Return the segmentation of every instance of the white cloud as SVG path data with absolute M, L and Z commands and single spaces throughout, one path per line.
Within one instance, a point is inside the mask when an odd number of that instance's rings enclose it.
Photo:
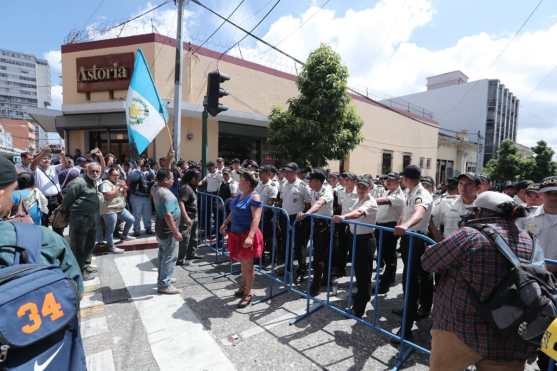
M 262 38 L 274 44 L 292 33 L 311 15 L 315 14 L 305 26 L 281 44 L 280 48 L 302 60 L 322 42 L 329 44 L 339 53 L 350 72 L 350 85 L 362 90 L 369 89 L 370 94 L 382 98 L 402 95 L 425 90 L 426 77 L 459 69 L 468 75 L 471 81 L 486 78 L 497 78 L 521 99 L 518 141 L 527 144 L 535 143 L 539 138 L 546 138 L 557 150 L 557 134 L 549 136 L 550 128 L 556 126 L 552 118 L 557 116 L 557 109 L 553 109 L 557 100 L 557 82 L 544 84 L 538 88 L 539 81 L 554 68 L 557 58 L 557 49 L 549 47 L 557 37 L 557 20 L 552 19 L 553 24 L 545 28 L 526 32 L 515 38 L 505 52 L 496 60 L 497 56 L 511 40 L 512 34 L 492 35 L 484 32 L 463 37 L 447 48 L 434 50 L 423 47 L 411 41 L 412 34 L 419 28 L 431 23 L 435 14 L 431 0 L 380 0 L 374 7 L 357 11 L 348 9 L 343 15 L 331 10 L 321 10 L 313 5 L 300 16 L 286 15 L 275 21 Z M 242 48 L 242 53 L 245 58 L 294 73 L 293 62 L 257 42 L 252 48 Z
M 51 50 L 45 53 L 44 54 L 44 58 L 48 61 L 51 71 L 52 74 L 60 75 L 62 70 L 61 57 L 61 51 L 58 49 L 54 50 Z
M 171 6 L 165 6 L 154 11 L 145 16 L 141 17 L 122 26 L 117 28 L 107 29 L 107 25 L 99 23 L 94 23 L 86 28 L 86 34 L 88 39 L 95 40 L 120 37 L 148 33 L 154 32 L 171 37 L 176 37 L 176 27 L 177 23 L 176 19 L 177 13 L 175 7 Z M 194 14 L 184 9 L 183 19 L 184 25 L 183 29 L 185 33 L 185 40 L 188 36 L 187 20 Z M 134 14 L 131 17 L 138 15 L 154 7 L 154 4 L 148 3 L 145 7 Z
M 62 104 L 62 98 L 63 100 L 62 93 L 62 86 L 60 85 L 53 85 L 51 88 L 51 108 L 56 109 L 60 109 Z

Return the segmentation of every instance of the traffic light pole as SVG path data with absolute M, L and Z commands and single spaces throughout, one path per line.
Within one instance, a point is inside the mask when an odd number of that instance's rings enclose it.
M 176 4 L 177 6 L 177 34 L 175 70 L 175 83 L 174 106 L 173 138 L 173 146 L 175 153 L 175 160 L 178 161 L 181 157 L 181 111 L 182 89 L 182 72 L 183 50 L 183 43 L 182 20 L 184 5 L 187 5 L 188 0 L 177 0 Z
M 202 176 L 205 177 L 207 173 L 207 169 L 208 147 L 208 113 L 206 109 L 207 108 L 205 108 L 202 113 L 202 169 Z

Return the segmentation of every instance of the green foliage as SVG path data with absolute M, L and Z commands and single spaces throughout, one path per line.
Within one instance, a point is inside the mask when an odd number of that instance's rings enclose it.
M 279 158 L 290 161 L 294 161 L 301 165 L 324 166 L 328 160 L 344 159 L 363 139 L 360 133 L 363 122 L 356 112 L 347 91 L 348 70 L 342 63 L 339 55 L 328 46 L 323 44 L 311 53 L 297 80 L 297 85 L 300 93 L 298 97 L 288 100 L 288 109 L 274 108 L 270 116 L 270 125 L 269 142 L 274 148 Z
M 548 146 L 546 142 L 542 140 L 538 142 L 536 146 L 532 148 L 533 155 L 526 158 L 522 157 L 516 145 L 511 140 L 504 140 L 501 144 L 495 157 L 488 162 L 485 167 L 486 172 L 493 180 L 500 181 L 514 181 L 518 179 L 527 179 L 536 182 L 540 182 L 543 178 L 557 174 L 557 164 L 552 159 L 554 152 L 552 148 Z
M 516 145 L 510 140 L 504 140 L 500 145 L 495 157 L 490 160 L 485 166 L 485 170 L 492 180 L 503 182 L 509 180 L 513 181 L 520 177 L 524 169 L 522 157 Z
M 531 165 L 525 175 L 525 179 L 530 179 L 536 182 L 541 182 L 545 177 L 555 175 L 557 174 L 557 165 L 552 159 L 555 153 L 553 149 L 547 145 L 546 141 L 540 140 L 535 147 L 531 147 L 534 153 L 533 157 L 530 159 Z

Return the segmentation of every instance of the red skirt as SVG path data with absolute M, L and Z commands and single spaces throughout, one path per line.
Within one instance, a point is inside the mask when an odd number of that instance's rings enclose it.
M 262 233 L 258 228 L 253 239 L 253 243 L 251 248 L 245 248 L 243 245 L 246 238 L 250 230 L 242 233 L 228 232 L 228 241 L 227 246 L 231 259 L 238 261 L 244 260 L 256 257 L 261 257 L 264 248 L 263 237 Z

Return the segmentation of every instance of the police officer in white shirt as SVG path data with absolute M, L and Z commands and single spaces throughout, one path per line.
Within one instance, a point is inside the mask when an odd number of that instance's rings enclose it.
M 272 165 L 265 165 L 260 168 L 259 175 L 260 179 L 259 183 L 255 189 L 255 192 L 260 195 L 262 205 L 273 206 L 278 195 L 278 187 L 272 179 L 274 173 Z M 273 226 L 273 210 L 263 208 L 263 234 L 265 251 L 272 256 Z M 284 261 L 283 245 L 277 244 L 277 249 L 275 258 L 279 264 Z M 281 215 L 277 214 L 276 220 L 278 221 Z M 274 235 L 278 237 L 278 228 Z M 276 224 L 275 228 L 279 226 Z
M 557 260 L 557 176 L 551 176 L 544 179 L 540 185 L 540 190 L 543 200 L 543 205 L 539 206 L 535 211 L 525 218 L 518 220 L 517 224 L 532 235 L 534 239 L 536 247 L 542 247 L 545 258 Z M 553 264 L 548 264 L 547 269 L 557 273 L 557 266 Z
M 200 229 L 209 229 L 211 234 L 216 233 L 216 223 L 213 223 L 213 217 L 217 210 L 217 206 L 213 198 L 203 197 L 200 203 L 200 208 L 206 208 L 206 212 L 200 211 L 200 215 L 203 215 L 200 222 Z M 211 161 L 207 163 L 207 174 L 200 184 L 206 186 L 206 192 L 210 194 L 217 195 L 223 180 L 222 173 L 216 170 L 215 163 Z
M 403 288 L 407 278 L 408 264 L 412 265 L 410 280 L 410 291 L 404 294 L 409 296 L 407 302 L 408 304 L 406 321 L 403 325 L 405 329 L 406 338 L 411 340 L 412 336 L 411 330 L 414 322 L 417 318 L 418 306 L 418 297 L 420 297 L 421 305 L 426 308 L 425 312 L 429 311 L 431 307 L 433 292 L 433 281 L 430 275 L 422 269 L 421 263 L 420 259 L 425 249 L 425 242 L 418 238 L 409 237 L 404 234 L 408 231 L 411 231 L 423 234 L 427 233 L 432 210 L 432 205 L 433 201 L 432 196 L 420 183 L 421 175 L 420 169 L 414 165 L 408 165 L 401 174 L 402 180 L 406 186 L 406 204 L 404 208 L 399 222 L 395 227 L 395 236 L 402 237 L 401 244 L 402 257 L 404 265 L 403 278 Z M 413 238 L 413 259 L 408 263 L 410 238 Z M 427 303 L 424 298 L 430 298 Z
M 339 224 L 335 226 L 335 237 L 336 239 L 333 254 L 333 275 L 337 277 L 341 277 L 345 275 L 347 259 L 352 246 L 349 236 L 349 226 L 345 224 Z M 356 185 L 357 177 L 353 174 L 348 172 L 341 175 L 345 186 L 337 192 L 338 196 L 339 210 L 335 210 L 335 214 L 342 215 L 349 212 L 358 200 L 358 195 L 356 191 Z
M 239 182 L 240 178 L 241 161 L 237 158 L 236 158 L 232 160 L 231 165 L 232 166 L 231 177 L 234 181 Z
M 293 162 L 288 164 L 284 168 L 284 173 L 286 182 L 283 186 L 281 194 L 282 202 L 282 208 L 286 211 L 289 216 L 289 222 L 291 226 L 295 226 L 294 237 L 294 250 L 290 256 L 291 261 L 294 254 L 298 265 L 295 279 L 297 283 L 302 283 L 307 272 L 307 264 L 306 260 L 307 254 L 307 234 L 304 221 L 295 222 L 299 213 L 305 211 L 305 203 L 310 201 L 310 191 L 306 184 L 298 178 L 297 173 L 299 169 L 297 164 Z M 282 232 L 287 230 L 284 219 L 280 218 Z M 285 239 L 287 244 L 288 238 Z
M 371 297 L 371 279 L 373 267 L 373 258 L 376 248 L 376 244 L 373 229 L 361 226 L 350 225 L 350 235 L 349 240 L 356 238 L 354 255 L 356 283 L 358 290 L 353 299 L 353 305 L 352 310 L 354 315 L 361 318 L 365 312 L 365 308 Z M 351 220 L 366 224 L 375 224 L 378 206 L 375 200 L 369 193 L 372 185 L 370 180 L 364 177 L 360 177 L 357 181 L 357 194 L 358 198 L 356 203 L 352 204 L 348 210 L 341 215 L 335 215 L 332 220 L 336 223 L 341 223 L 346 220 Z
M 329 253 L 330 231 L 330 221 L 316 218 L 314 221 L 313 235 L 309 235 L 313 240 L 313 259 L 312 263 L 313 275 L 310 291 L 310 295 L 314 296 L 318 295 L 321 289 L 321 284 L 328 281 L 327 270 Z M 309 186 L 311 190 L 310 201 L 312 206 L 305 212 L 300 212 L 297 219 L 302 220 L 311 215 L 316 215 L 328 217 L 333 217 L 333 205 L 334 197 L 331 187 L 324 185 L 326 177 L 324 171 L 320 169 L 316 169 L 309 175 Z
M 463 173 L 458 178 L 458 191 L 459 195 L 456 197 L 447 196 L 441 199 L 439 203 L 434 206 L 432 213 L 432 222 L 430 228 L 431 233 L 436 241 L 440 241 L 459 229 L 459 225 L 462 220 L 462 218 L 472 213 L 473 203 L 477 196 L 478 188 L 480 184 L 480 180 L 474 173 Z
M 384 184 L 386 189 L 381 198 L 376 199 L 378 205 L 377 224 L 389 228 L 394 228 L 402 215 L 402 211 L 405 205 L 405 196 L 400 186 L 400 178 L 399 174 L 391 172 L 385 176 Z M 378 228 L 375 232 L 376 241 L 380 241 L 380 234 L 382 234 L 381 240 L 382 246 L 381 254 L 382 259 L 385 263 L 385 269 L 381 277 L 378 294 L 383 294 L 387 293 L 391 285 L 395 283 L 397 263 L 396 245 L 397 247 L 398 237 L 389 232 L 381 232 Z

